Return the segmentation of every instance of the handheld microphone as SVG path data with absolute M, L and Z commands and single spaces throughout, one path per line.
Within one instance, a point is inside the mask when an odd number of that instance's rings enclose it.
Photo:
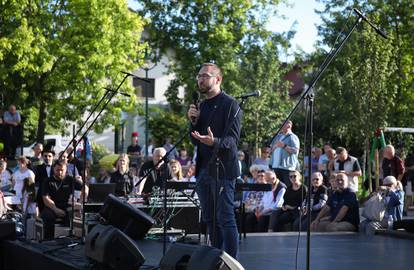
M 261 93 L 258 89 L 257 91 L 241 95 L 235 98 L 240 98 L 245 99 L 251 97 L 258 97 L 262 94 Z
M 195 91 L 192 93 L 192 97 L 193 103 L 195 106 L 198 111 L 198 105 L 200 96 L 199 92 Z M 196 122 L 196 118 L 195 117 L 191 117 L 191 122 L 194 123 Z
M 387 39 L 387 35 L 377 27 L 377 26 L 370 22 L 366 16 L 362 14 L 362 12 L 356 8 L 353 8 L 353 11 L 358 14 L 358 16 L 367 22 L 379 35 L 386 39 Z

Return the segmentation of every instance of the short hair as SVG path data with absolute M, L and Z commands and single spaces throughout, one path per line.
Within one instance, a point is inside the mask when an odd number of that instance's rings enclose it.
M 217 71 L 217 75 L 218 75 L 222 76 L 222 72 L 220 68 L 217 64 L 208 62 L 209 63 L 203 63 L 200 68 L 200 70 L 204 67 L 212 67 Z
M 62 160 L 58 160 L 60 159 L 56 160 L 55 161 L 53 164 L 53 168 L 55 168 L 57 166 L 63 167 L 67 167 L 67 164 Z
M 163 157 L 166 153 L 167 152 L 165 148 L 163 147 L 157 147 L 159 148 L 155 148 L 153 151 L 154 155 L 156 152 L 160 152 L 160 153 Z
M 391 151 L 392 155 L 395 155 L 395 149 L 393 145 L 389 144 L 385 146 L 384 149 L 384 150 L 388 150 L 387 149 Z
M 319 178 L 323 179 L 323 176 L 321 172 L 317 171 L 315 172 L 313 172 L 312 175 L 318 175 L 318 179 Z
M 343 153 L 348 151 L 343 147 L 337 147 L 336 152 L 338 155 L 342 154 Z

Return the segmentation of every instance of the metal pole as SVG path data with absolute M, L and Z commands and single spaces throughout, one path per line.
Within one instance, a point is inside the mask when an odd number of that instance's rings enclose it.
M 148 155 L 148 115 L 149 117 L 148 112 L 148 83 L 146 83 L 145 86 L 145 92 L 144 90 L 145 96 L 145 157 L 149 156 Z M 146 68 L 145 71 L 145 77 L 148 81 L 148 73 L 149 69 Z

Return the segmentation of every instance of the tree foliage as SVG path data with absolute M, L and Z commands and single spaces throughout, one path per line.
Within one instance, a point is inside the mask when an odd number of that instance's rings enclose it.
M 4 97 L 4 104 L 16 103 L 28 120 L 25 127 L 31 137 L 36 133 L 37 140 L 42 140 L 46 129 L 64 129 L 69 121 L 79 121 L 90 110 L 104 94 L 103 86 L 117 85 L 121 81 L 120 71 L 137 69 L 143 57 L 143 45 L 139 45 L 140 35 L 143 28 L 143 19 L 129 9 L 125 0 L 73 0 L 69 1 L 53 0 L 8 0 L 0 2 L 0 89 Z M 129 100 L 118 95 L 113 101 L 101 117 L 96 127 L 98 130 L 109 124 L 118 123 L 121 109 L 130 111 L 136 103 L 136 99 Z M 134 91 L 131 84 L 125 83 L 122 91 L 132 93 Z
M 340 144 L 353 149 L 360 153 L 363 143 L 372 136 L 375 129 L 386 126 L 412 126 L 413 111 L 408 109 L 413 100 L 412 81 L 412 53 L 413 47 L 409 33 L 413 31 L 413 24 L 410 20 L 414 14 L 413 1 L 337 1 L 322 1 L 325 5 L 325 9 L 320 12 L 324 21 L 319 28 L 321 43 L 318 51 L 310 57 L 312 63 L 320 63 L 326 53 L 325 48 L 332 45 L 346 22 L 349 14 L 353 14 L 344 31 L 349 31 L 352 24 L 357 18 L 351 10 L 354 6 L 361 10 L 376 24 L 387 32 L 388 39 L 384 40 L 365 23 L 360 24 L 340 53 L 327 70 L 318 84 L 316 94 L 316 115 L 315 122 L 316 136 L 327 141 L 333 141 L 336 145 Z
M 282 33 L 277 34 L 267 31 L 265 27 L 270 15 L 275 14 L 279 0 L 258 0 L 254 1 L 234 0 L 213 0 L 208 2 L 197 0 L 188 1 L 180 0 L 163 1 L 159 0 L 142 0 L 139 12 L 142 16 L 147 16 L 150 20 L 149 28 L 150 42 L 163 53 L 173 51 L 168 72 L 175 73 L 176 79 L 170 85 L 167 95 L 172 108 L 184 118 L 187 107 L 191 100 L 193 91 L 197 91 L 197 86 L 195 78 L 201 63 L 213 61 L 221 67 L 224 75 L 222 88 L 229 94 L 236 96 L 242 93 L 258 90 L 262 92 L 263 98 L 248 101 L 245 107 L 242 136 L 244 140 L 257 145 L 271 135 L 281 118 L 286 115 L 286 109 L 290 102 L 282 83 L 281 78 L 284 72 L 278 57 L 279 48 L 288 46 L 288 42 Z M 177 99 L 178 87 L 185 87 L 185 100 Z

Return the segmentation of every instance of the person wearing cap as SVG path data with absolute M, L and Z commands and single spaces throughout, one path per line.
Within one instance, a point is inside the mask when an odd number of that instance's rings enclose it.
M 373 235 L 377 229 L 393 229 L 392 227 L 388 227 L 393 223 L 389 223 L 390 219 L 392 222 L 402 220 L 402 214 L 404 202 L 404 193 L 401 182 L 397 180 L 394 176 L 388 176 L 383 179 L 383 185 L 379 187 L 379 192 L 385 197 L 386 207 L 384 217 L 381 221 L 374 221 L 367 219 L 361 222 L 359 227 L 360 231 L 369 235 Z
M 133 132 L 131 135 L 132 139 L 131 140 L 131 146 L 130 144 L 127 148 L 127 153 L 130 159 L 132 168 L 133 167 L 138 167 L 139 163 L 140 163 L 141 153 L 141 147 L 138 143 L 138 139 L 139 133 L 137 132 Z
M 35 186 L 37 190 L 36 199 L 40 212 L 43 208 L 42 190 L 43 184 L 53 173 L 52 169 L 52 165 L 54 160 L 55 154 L 53 147 L 49 146 L 50 147 L 45 147 L 45 148 L 42 152 L 43 163 L 38 165 L 34 167 L 35 179 Z
M 314 231 L 326 232 L 349 231 L 357 231 L 359 224 L 359 204 L 356 197 L 356 194 L 348 188 L 348 175 L 343 171 L 336 173 L 336 182 L 337 186 L 335 191 L 321 210 L 315 219 L 311 224 L 311 229 Z M 328 215 L 328 220 L 322 219 Z

